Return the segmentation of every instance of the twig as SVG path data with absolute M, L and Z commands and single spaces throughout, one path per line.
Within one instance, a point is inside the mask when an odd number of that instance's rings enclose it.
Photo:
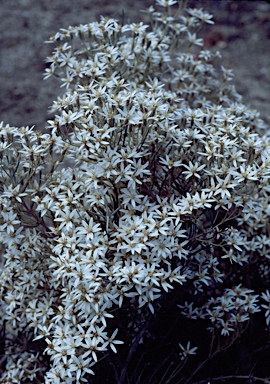
M 210 383 L 214 381 L 226 380 L 233 379 L 246 379 L 250 380 L 251 384 L 253 382 L 262 382 L 265 384 L 270 384 L 270 378 L 261 378 L 250 375 L 229 375 L 227 376 L 221 376 L 213 378 L 204 379 L 194 383 L 195 384 L 201 384 Z
M 147 330 L 151 315 L 149 317 L 145 324 L 135 338 L 135 339 L 130 349 L 127 357 L 123 367 L 121 371 L 119 381 L 118 379 L 118 384 L 122 384 L 125 383 L 125 379 L 128 366 L 132 358 L 133 354 L 134 354 L 141 339 L 146 330 Z

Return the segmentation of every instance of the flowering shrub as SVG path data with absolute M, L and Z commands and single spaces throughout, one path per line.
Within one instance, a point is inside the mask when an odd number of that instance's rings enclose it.
M 53 104 L 54 119 L 48 121 L 49 134 L 28 127 L 16 128 L 2 123 L 0 127 L 1 173 L 1 230 L 2 236 L 1 293 L 1 323 L 4 334 L 4 352 L 1 383 L 69 383 L 94 382 L 96 367 L 105 358 L 114 366 L 116 382 L 127 383 L 128 366 L 139 344 L 152 337 L 148 326 L 162 308 L 165 299 L 175 292 L 175 316 L 204 321 L 213 334 L 209 357 L 229 347 L 244 331 L 256 312 L 264 311 L 267 327 L 270 321 L 269 267 L 270 235 L 269 226 L 270 137 L 257 112 L 241 104 L 241 99 L 231 84 L 232 72 L 223 68 L 217 71 L 213 62 L 219 55 L 203 49 L 203 40 L 196 35 L 203 23 L 212 23 L 212 16 L 202 10 L 175 8 L 173 0 L 157 0 L 164 12 L 148 9 L 150 25 L 138 24 L 121 25 L 115 19 L 103 18 L 98 22 L 60 30 L 50 41 L 57 45 L 49 59 L 45 77 L 58 76 L 67 92 Z M 188 356 L 201 351 L 195 340 L 176 340 L 180 365 L 164 382 L 168 383 L 181 371 Z M 127 354 L 119 363 L 110 351 L 116 352 L 123 339 Z M 193 380 L 191 375 L 180 379 L 186 382 Z

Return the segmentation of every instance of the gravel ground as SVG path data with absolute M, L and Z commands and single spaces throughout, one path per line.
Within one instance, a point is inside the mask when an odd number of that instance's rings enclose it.
M 101 14 L 121 19 L 122 12 L 124 8 L 126 21 L 140 21 L 142 16 L 139 10 L 154 4 L 154 0 L 77 0 L 0 0 L 0 80 L 1 84 L 0 101 L 0 119 L 9 124 L 18 126 L 27 125 L 35 125 L 38 129 L 43 129 L 48 118 L 47 109 L 61 92 L 57 81 L 50 79 L 44 82 L 43 75 L 45 67 L 44 58 L 50 54 L 52 46 L 43 42 L 60 29 L 73 25 L 87 23 L 98 19 Z M 191 1 L 190 6 L 202 7 L 214 15 L 215 25 L 210 28 L 206 28 L 202 34 L 208 48 L 219 50 L 223 57 L 221 64 L 228 68 L 232 68 L 235 74 L 235 82 L 237 89 L 243 96 L 245 103 L 259 111 L 264 119 L 270 121 L 269 113 L 270 85 L 270 4 L 266 1 L 234 1 L 220 0 L 206 1 Z

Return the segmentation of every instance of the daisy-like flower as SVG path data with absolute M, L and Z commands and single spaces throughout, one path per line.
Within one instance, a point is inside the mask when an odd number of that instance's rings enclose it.
M 199 179 L 201 178 L 201 174 L 200 176 L 199 172 L 200 171 L 206 167 L 206 164 L 199 165 L 196 161 L 194 165 L 190 160 L 188 165 L 183 164 L 181 165 L 187 169 L 187 171 L 183 171 L 182 173 L 186 175 L 185 178 L 188 179 L 192 177 L 195 177 Z
M 178 3 L 178 1 L 176 0 L 156 0 L 157 5 L 159 5 L 163 7 L 168 7 Z
M 56 216 L 58 216 L 53 220 L 60 223 L 59 228 L 59 230 L 65 228 L 66 231 L 68 231 L 73 228 L 74 224 L 75 217 L 77 214 L 76 210 L 69 211 L 71 210 L 67 207 L 66 206 L 63 210 L 59 210 L 56 212 Z
M 73 355 L 72 357 L 72 361 L 69 367 L 69 371 L 71 372 L 75 372 L 76 376 L 76 382 L 80 382 L 78 381 L 82 380 L 86 373 L 92 375 L 94 375 L 94 371 L 89 368 L 94 365 L 91 357 L 87 358 L 87 359 L 81 356 L 76 357 L 78 356 Z
M 118 329 L 116 329 L 111 336 L 111 338 L 110 336 L 106 342 L 105 341 L 104 347 L 105 347 L 109 346 L 112 350 L 114 353 L 118 353 L 117 352 L 115 345 L 118 345 L 123 344 L 123 341 L 117 340 L 115 338 L 118 332 Z
M 16 213 L 8 212 L 1 212 L 1 215 L 4 220 L 4 224 L 0 225 L 0 229 L 1 231 L 5 231 L 9 234 L 15 231 L 16 226 L 21 223 L 20 220 L 17 219 L 17 215 Z M 14 227 L 15 225 L 15 229 Z
M 87 222 L 84 220 L 81 222 L 82 226 L 76 228 L 76 234 L 79 235 L 86 235 L 86 239 L 88 240 L 92 240 L 94 237 L 95 233 L 102 231 L 99 223 L 94 223 L 94 222 L 93 218 L 90 218 L 89 222 Z
M 240 172 L 235 172 L 235 179 L 238 183 L 241 182 L 250 180 L 253 181 L 259 180 L 258 179 L 257 173 L 259 171 L 255 169 L 249 165 L 245 167 L 246 166 L 241 165 L 239 171 Z
M 4 192 L 2 193 L 2 197 L 14 198 L 15 199 L 20 203 L 22 203 L 22 197 L 27 196 L 27 193 L 23 192 L 20 192 L 21 187 L 18 185 L 15 187 L 14 187 L 11 185 L 7 186 L 9 187 L 4 186 Z
M 237 184 L 236 182 L 232 182 L 232 178 L 231 174 L 229 174 L 224 178 L 226 179 L 223 179 L 218 176 L 216 176 L 218 183 L 215 188 L 214 196 L 219 195 L 223 198 L 227 197 L 231 197 L 231 193 L 229 190 L 229 189 L 233 190 L 233 188 L 237 186 Z
M 182 361 L 183 360 L 187 358 L 187 357 L 191 355 L 195 355 L 196 353 L 196 349 L 197 351 L 198 347 L 195 347 L 191 348 L 190 343 L 190 341 L 188 341 L 186 347 L 184 347 L 180 342 L 179 345 L 182 351 L 180 353 Z
M 209 14 L 205 11 L 203 9 L 189 8 L 188 7 L 187 11 L 190 15 L 197 18 L 206 23 L 210 24 L 214 24 L 214 23 L 213 19 L 212 21 L 213 15 Z
M 160 163 L 165 166 L 169 169 L 173 168 L 174 167 L 179 167 L 181 165 L 181 161 L 178 160 L 178 161 L 171 159 L 167 154 L 165 159 L 160 159 Z
M 233 332 L 236 330 L 230 325 L 232 325 L 229 321 L 225 321 L 221 318 L 220 320 L 219 318 L 219 322 L 221 325 L 221 335 L 226 336 L 227 336 L 231 333 L 229 332 Z

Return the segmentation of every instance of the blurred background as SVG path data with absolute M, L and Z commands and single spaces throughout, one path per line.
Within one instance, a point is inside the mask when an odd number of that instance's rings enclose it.
M 60 29 L 73 25 L 83 24 L 99 19 L 99 15 L 110 16 L 122 21 L 122 13 L 124 9 L 126 23 L 130 22 L 147 21 L 140 10 L 155 4 L 154 0 L 50 0 L 0 0 L 0 120 L 15 126 L 34 125 L 39 129 L 44 129 L 48 115 L 47 109 L 63 90 L 56 79 L 43 80 L 43 73 L 45 69 L 45 58 L 50 55 L 53 45 L 44 43 L 49 37 Z M 214 14 L 215 25 L 206 27 L 201 31 L 200 36 L 205 38 L 205 44 L 208 49 L 219 50 L 224 58 L 220 62 L 224 67 L 233 69 L 235 76 L 235 82 L 238 92 L 242 94 L 244 103 L 260 111 L 262 117 L 269 122 L 270 81 L 270 3 L 264 0 L 244 1 L 214 0 L 210 1 L 198 0 L 191 0 L 188 6 L 202 8 Z

